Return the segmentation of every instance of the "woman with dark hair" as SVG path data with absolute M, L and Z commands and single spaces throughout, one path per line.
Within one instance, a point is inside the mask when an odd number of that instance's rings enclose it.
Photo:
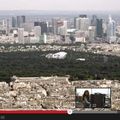
M 86 90 L 83 95 L 82 100 L 83 98 L 83 102 L 84 108 L 90 108 L 91 105 L 90 100 L 89 92 L 90 91 Z

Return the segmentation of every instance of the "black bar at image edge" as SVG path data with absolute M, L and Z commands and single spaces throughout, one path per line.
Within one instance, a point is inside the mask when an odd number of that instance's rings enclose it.
M 83 120 L 90 119 L 95 120 L 99 118 L 99 117 L 103 120 L 105 119 L 106 120 L 106 118 L 110 120 L 115 120 L 113 119 L 118 120 L 120 119 L 120 114 L 89 114 L 85 113 L 87 114 L 80 114 L 64 115 L 49 115 L 47 114 L 41 115 L 35 114 L 37 115 L 33 114 L 29 115 L 31 114 L 18 114 L 4 115 L 0 115 L 0 120 L 18 120 L 16 119 L 22 120 L 26 119 L 31 120 L 41 120 L 39 119 L 46 120 L 51 120 L 49 119 L 55 120 L 59 118 L 61 120 Z

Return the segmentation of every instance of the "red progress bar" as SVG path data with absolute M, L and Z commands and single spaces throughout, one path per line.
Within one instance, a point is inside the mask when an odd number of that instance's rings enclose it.
M 68 110 L 15 110 L 11 111 L 7 110 L 0 110 L 0 114 L 68 114 L 67 111 Z

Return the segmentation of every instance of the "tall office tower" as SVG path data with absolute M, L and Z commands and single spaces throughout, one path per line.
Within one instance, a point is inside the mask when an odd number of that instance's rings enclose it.
M 87 15 L 86 14 L 82 14 L 78 16 L 81 18 L 87 18 Z
M 89 41 L 87 42 L 92 42 L 90 43 L 94 42 L 95 38 L 96 28 L 95 26 L 89 26 Z
M 105 23 L 107 23 L 104 19 L 103 24 L 103 37 L 106 37 L 107 31 L 107 24 Z
M 74 27 L 73 22 L 73 18 L 69 18 L 71 19 L 67 19 L 67 28 L 69 29 L 73 29 Z
M 20 44 L 24 44 L 24 28 L 18 28 L 18 41 Z
M 43 35 L 45 32 L 47 35 L 48 31 L 48 23 L 43 21 L 44 22 L 34 22 L 34 26 L 40 26 L 41 28 L 41 34 Z
M 40 22 L 41 32 L 42 36 L 45 32 L 47 35 L 48 31 L 48 23 L 46 22 Z
M 1 19 L 0 22 L 0 35 L 5 34 L 6 34 L 6 24 L 5 19 Z
M 51 34 L 53 33 L 53 28 L 51 24 L 49 22 L 48 27 L 48 33 Z
M 97 16 L 95 15 L 93 15 L 91 21 L 91 26 L 96 26 L 97 22 Z
M 77 17 L 74 17 L 74 22 L 73 20 L 74 24 L 73 22 L 74 28 L 76 28 L 76 21 Z
M 96 37 L 101 38 L 103 37 L 103 19 L 97 19 L 96 23 L 97 21 L 96 26 Z
M 22 21 L 21 19 L 21 16 L 17 16 L 17 27 L 19 27 L 20 29 Z
M 107 26 L 107 40 L 109 43 L 114 42 L 116 42 L 116 23 L 111 17 L 110 15 L 109 18 Z
M 36 22 L 34 22 L 34 26 L 40 26 L 40 22 L 38 21 Z
M 64 34 L 65 35 L 67 31 L 67 21 L 63 19 L 53 18 L 55 19 L 52 19 L 53 33 L 54 34 L 58 34 L 59 35 Z
M 66 20 L 65 20 L 58 21 L 58 25 L 57 23 L 58 28 L 56 29 L 58 29 L 58 33 L 56 34 L 62 35 L 66 35 L 67 33 L 67 21 Z
M 45 33 L 43 34 L 44 38 L 43 42 L 46 44 L 47 42 L 47 35 Z
M 9 35 L 10 29 L 9 19 L 6 19 L 6 34 Z
M 80 21 L 79 23 L 80 19 L 79 17 L 75 17 L 74 20 L 74 28 L 77 30 L 81 29 L 80 28 Z
M 44 32 L 44 34 L 40 36 L 40 43 L 42 43 L 46 44 L 47 42 L 47 36 Z
M 31 32 L 34 28 L 34 23 L 30 22 L 25 22 L 27 23 L 22 23 L 21 26 L 22 29 L 23 27 L 25 31 Z
M 65 20 L 63 22 L 64 26 L 63 24 L 64 30 L 63 35 L 66 35 L 67 33 L 68 26 L 68 22 L 69 21 Z
M 57 25 L 57 21 L 58 23 L 59 18 L 53 18 L 52 21 L 53 33 L 54 34 L 56 35 L 58 32 Z
M 17 27 L 17 21 L 16 17 L 12 17 L 12 25 L 13 29 L 15 27 Z
M 34 32 L 36 37 L 40 37 L 41 35 L 41 27 L 39 26 L 35 26 L 34 28 Z
M 17 16 L 17 27 L 21 27 L 21 23 L 22 24 L 26 22 L 26 20 L 25 16 Z
M 87 15 L 80 15 L 79 17 L 75 18 L 75 26 L 76 30 L 87 31 L 88 31 L 88 28 L 90 23 L 89 22 L 89 17 L 88 19 Z
M 10 23 L 8 22 L 10 22 L 9 18 L 5 19 L 0 20 L 0 26 L 1 34 L 5 34 L 8 35 L 10 31 Z
M 81 18 L 80 23 L 80 30 L 83 31 L 88 31 L 89 23 L 89 18 Z
M 2 19 L 1 24 L 3 27 L 3 29 L 6 25 L 6 23 L 5 19 Z

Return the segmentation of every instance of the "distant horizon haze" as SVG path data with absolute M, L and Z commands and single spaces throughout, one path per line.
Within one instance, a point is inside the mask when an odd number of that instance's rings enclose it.
M 100 15 L 98 16 L 103 15 L 108 15 L 106 16 L 113 15 L 111 16 L 115 15 L 119 16 L 120 11 L 81 11 L 83 10 L 79 11 L 75 11 L 74 9 L 74 11 L 70 10 L 72 11 L 62 10 L 0 10 L 0 16 L 12 16 L 23 15 L 27 16 L 32 15 L 47 15 L 51 16 L 49 15 L 57 16 L 61 16 L 59 15 L 65 16 L 63 15 L 67 16 L 65 15 L 69 16 L 67 15 L 72 16 L 77 16 L 81 14 L 92 15 Z
M 120 11 L 120 6 L 119 8 L 120 2 L 120 0 L 43 0 L 45 1 L 41 0 L 0 0 L 0 10 L 35 10 L 56 11 Z

